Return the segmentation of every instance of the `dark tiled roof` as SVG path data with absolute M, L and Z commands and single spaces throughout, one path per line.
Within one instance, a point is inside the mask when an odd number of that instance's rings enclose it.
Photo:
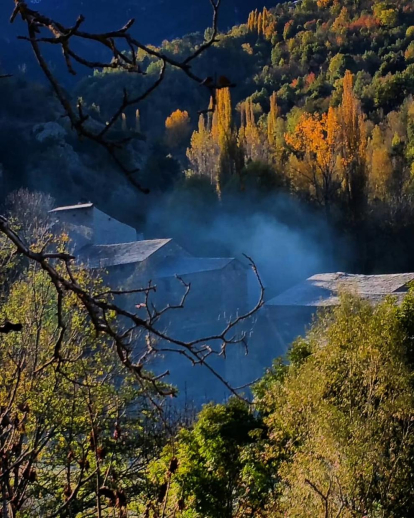
M 155 240 L 147 240 L 128 243 L 109 245 L 88 245 L 82 248 L 78 254 L 78 260 L 91 268 L 102 268 L 120 265 L 139 263 L 147 259 L 172 240 L 170 239 L 159 239 Z
M 157 268 L 155 276 L 158 278 L 169 277 L 176 275 L 186 275 L 210 271 L 220 270 L 224 268 L 232 262 L 235 258 L 209 258 L 187 257 L 167 257 Z
M 395 295 L 401 299 L 403 296 L 403 291 L 410 282 L 414 281 L 414 273 L 379 275 L 356 275 L 339 272 L 335 273 L 318 274 L 311 277 L 267 302 L 267 306 L 302 306 L 315 307 L 334 306 L 339 304 L 340 298 L 340 293 L 344 291 L 358 294 L 363 298 L 377 302 L 389 295 Z

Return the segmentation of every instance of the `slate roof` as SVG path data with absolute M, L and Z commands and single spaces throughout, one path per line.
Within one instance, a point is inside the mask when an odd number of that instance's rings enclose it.
M 172 277 L 176 275 L 186 275 L 203 272 L 221 270 L 235 260 L 234 258 L 209 258 L 187 257 L 168 257 L 157 267 L 156 278 Z
M 343 291 L 359 294 L 358 295 L 373 302 L 378 302 L 388 295 L 395 295 L 398 299 L 402 299 L 408 288 L 408 284 L 414 280 L 414 273 L 379 275 L 357 275 L 339 272 L 333 273 L 317 274 L 272 299 L 267 302 L 267 306 L 292 306 L 315 307 L 326 307 L 338 305 L 340 300 L 339 294 Z
M 66 206 L 58 207 L 49 211 L 51 213 L 64 211 L 82 209 L 91 208 L 94 206 L 93 203 L 87 203 L 83 204 L 79 204 L 70 206 Z
M 91 268 L 103 268 L 121 265 L 138 263 L 144 261 L 171 241 L 171 239 L 159 239 L 155 240 L 146 240 L 127 243 L 108 245 L 88 245 L 82 248 L 78 254 L 78 260 L 84 263 Z

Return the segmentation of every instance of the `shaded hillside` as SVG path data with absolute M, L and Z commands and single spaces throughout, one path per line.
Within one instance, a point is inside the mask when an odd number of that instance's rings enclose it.
M 209 92 L 170 67 L 160 88 L 139 106 L 138 119 L 135 106 L 127 109 L 116 131 L 130 135 L 138 126 L 147 139 L 128 146 L 129 159 L 139 167 L 138 179 L 153 190 L 152 196 L 135 198 L 137 193 L 128 192 L 128 207 L 133 206 L 136 221 L 147 220 L 149 233 L 192 241 L 192 235 L 184 235 L 189 217 L 204 226 L 223 211 L 270 214 L 285 225 L 301 228 L 303 220 L 296 208 L 301 205 L 323 221 L 323 225 L 312 225 L 315 229 L 332 227 L 339 242 L 347 242 L 346 253 L 325 232 L 313 231 L 328 250 L 326 262 L 337 265 L 338 256 L 355 272 L 414 270 L 414 250 L 410 237 L 414 229 L 414 101 L 414 8 L 410 0 L 343 2 L 306 0 L 300 3 L 283 3 L 266 10 L 252 12 L 243 23 L 221 33 L 217 44 L 193 63 L 193 71 L 200 77 L 226 77 L 236 84 L 219 101 L 226 123 L 219 122 L 220 112 L 214 118 L 199 117 L 199 111 L 209 106 Z M 118 177 L 111 174 L 117 168 L 89 142 L 79 142 L 61 118 L 62 111 L 46 89 L 34 88 L 27 75 L 16 76 L 4 89 L 13 92 L 1 110 L 3 114 L 4 149 L 2 159 L 6 189 L 22 179 L 32 187 L 52 189 L 56 198 L 80 198 L 85 192 L 108 213 L 119 206 L 118 199 L 127 194 Z M 103 125 L 119 105 L 125 87 L 131 96 L 136 96 L 159 76 L 160 64 L 151 56 L 139 51 L 137 58 L 146 74 L 138 79 L 130 74 L 105 70 L 79 80 L 70 91 L 74 103 L 79 97 L 92 122 Z M 204 41 L 201 32 L 164 41 L 159 49 L 181 61 Z M 47 139 L 39 146 L 30 128 L 38 122 L 65 126 L 58 139 Z M 24 122 L 29 143 L 24 154 L 13 152 L 21 136 L 19 125 Z M 110 190 L 111 200 L 103 194 L 113 177 L 119 190 Z M 201 246 L 207 232 L 196 232 L 194 246 Z M 76 153 L 68 164 L 67 145 Z M 289 202 L 276 203 L 273 198 L 281 196 Z M 40 101 L 44 108 L 32 115 Z M 56 182 L 55 170 L 60 170 L 60 183 Z M 160 204 L 158 194 L 166 195 Z
M 81 13 L 86 19 L 84 29 L 96 32 L 121 28 L 131 17 L 136 19 L 134 34 L 145 43 L 158 44 L 163 40 L 178 37 L 190 32 L 203 31 L 211 24 L 212 11 L 209 0 L 98 0 L 37 0 L 28 3 L 31 8 L 38 9 L 43 13 L 68 25 L 72 25 Z M 13 6 L 13 0 L 5 0 L 0 7 L 0 23 L 2 27 L 1 41 L 0 65 L 10 71 L 22 66 L 29 67 L 30 72 L 37 75 L 37 70 L 32 65 L 32 54 L 26 42 L 15 41 L 18 34 L 24 34 L 25 28 L 18 23 L 11 26 L 8 22 Z M 223 30 L 243 22 L 251 9 L 260 8 L 265 4 L 264 0 L 223 0 L 220 17 L 220 28 Z M 50 54 L 54 58 L 58 55 Z

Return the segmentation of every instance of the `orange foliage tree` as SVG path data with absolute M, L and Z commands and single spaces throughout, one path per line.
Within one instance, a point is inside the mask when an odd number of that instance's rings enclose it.
M 348 70 L 343 80 L 343 91 L 341 105 L 336 109 L 331 107 L 327 114 L 319 115 L 303 114 L 293 132 L 285 135 L 286 142 L 292 153 L 289 163 L 292 182 L 295 187 L 301 189 L 308 189 L 318 202 L 325 206 L 328 214 L 333 196 L 340 189 L 344 193 L 354 221 L 360 218 L 366 196 L 366 186 L 367 180 L 366 163 L 367 141 L 364 118 L 359 101 L 356 97 L 353 90 L 353 75 Z
M 190 118 L 188 112 L 177 109 L 167 118 L 165 123 L 166 131 L 166 141 L 168 146 L 173 147 L 177 147 L 187 140 L 191 130 L 190 123 Z
M 293 133 L 286 133 L 285 138 L 287 144 L 293 152 L 290 161 L 290 171 L 293 185 L 299 188 L 306 187 L 317 201 L 325 207 L 327 214 L 329 214 L 332 200 L 339 185 L 338 169 L 337 165 L 340 139 L 340 127 L 336 109 L 330 108 L 327 114 L 320 115 L 316 114 L 312 115 L 307 113 L 303 114 Z

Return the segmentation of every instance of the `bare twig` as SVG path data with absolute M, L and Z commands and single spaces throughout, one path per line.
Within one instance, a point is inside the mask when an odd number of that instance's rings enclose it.
M 213 12 L 212 30 L 210 38 L 202 44 L 191 54 L 181 61 L 173 58 L 160 50 L 145 45 L 131 35 L 130 30 L 134 24 L 134 19 L 129 20 L 121 29 L 104 33 L 89 33 L 81 30 L 85 17 L 79 16 L 73 27 L 67 27 L 31 8 L 22 0 L 14 0 L 15 6 L 10 21 L 14 22 L 18 16 L 27 24 L 28 35 L 19 38 L 29 41 L 39 64 L 77 134 L 94 142 L 105 149 L 129 181 L 139 190 L 146 193 L 150 192 L 136 180 L 135 176 L 139 169 L 127 166 L 118 154 L 132 138 L 111 139 L 111 130 L 120 119 L 126 108 L 137 105 L 149 97 L 164 81 L 167 66 L 181 70 L 187 77 L 208 89 L 213 100 L 212 106 L 208 111 L 214 110 L 216 103 L 216 90 L 234 85 L 208 81 L 192 72 L 191 63 L 217 42 L 219 9 L 222 0 L 210 0 Z M 154 83 L 144 90 L 139 96 L 131 98 L 125 89 L 121 102 L 103 129 L 95 131 L 85 124 L 88 120 L 88 116 L 84 114 L 82 104 L 74 106 L 52 71 L 41 50 L 41 44 L 60 46 L 68 72 L 72 75 L 76 74 L 72 61 L 90 69 L 110 69 L 123 71 L 141 76 L 145 75 L 136 59 L 138 49 L 161 61 L 160 74 Z M 111 56 L 110 60 L 103 62 L 90 61 L 77 53 L 71 45 L 77 40 L 87 40 L 105 48 Z M 124 52 L 125 46 L 130 52 Z
M 11 228 L 6 219 L 0 215 L 0 233 L 4 234 L 15 246 L 17 252 L 42 268 L 50 279 L 58 294 L 58 313 L 59 335 L 53 356 L 42 368 L 55 362 L 59 365 L 66 360 L 60 357 L 60 347 L 65 331 L 62 300 L 65 292 L 71 293 L 76 296 L 81 307 L 85 309 L 97 333 L 102 333 L 110 339 L 114 345 L 117 355 L 124 367 L 134 374 L 143 387 L 149 384 L 161 395 L 174 395 L 174 390 L 165 387 L 162 382 L 168 371 L 159 377 L 148 374 L 146 367 L 149 361 L 158 352 L 172 352 L 184 356 L 194 365 L 203 365 L 233 394 L 238 395 L 238 391 L 231 386 L 210 364 L 208 360 L 212 355 L 225 356 L 228 345 L 242 344 L 247 348 L 247 338 L 245 330 L 239 331 L 239 326 L 250 319 L 264 305 L 264 287 L 255 264 L 251 258 L 246 256 L 256 276 L 260 289 L 260 295 L 257 303 L 251 310 L 228 321 L 224 328 L 218 333 L 186 341 L 170 335 L 156 327 L 160 319 L 167 311 L 183 309 L 191 287 L 189 283 L 178 277 L 184 288 L 184 292 L 180 302 L 175 305 L 167 305 L 164 309 L 158 310 L 149 302 L 149 295 L 155 288 L 150 282 L 147 288 L 126 291 L 126 292 L 110 290 L 96 295 L 79 285 L 73 272 L 73 256 L 65 253 L 33 252 Z M 145 293 L 146 319 L 118 305 L 107 297 L 112 294 L 124 294 Z M 136 363 L 130 358 L 133 351 L 131 344 L 139 332 L 147 336 L 147 349 Z M 63 263 L 67 276 L 57 267 Z M 115 315 L 115 319 L 108 321 L 107 314 Z M 158 342 L 156 346 L 153 342 L 152 337 Z M 214 347 L 218 342 L 220 347 Z

